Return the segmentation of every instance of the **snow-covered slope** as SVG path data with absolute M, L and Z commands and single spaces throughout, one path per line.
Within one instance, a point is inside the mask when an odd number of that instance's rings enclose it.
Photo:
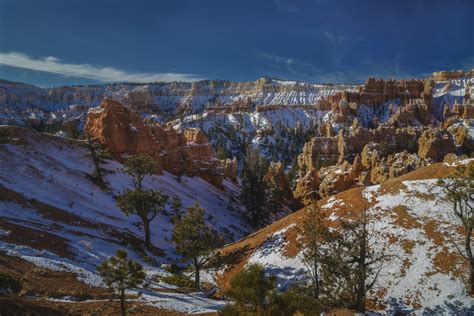
M 468 271 L 452 242 L 453 240 L 462 241 L 459 219 L 451 212 L 451 205 L 447 202 L 442 188 L 436 185 L 436 178 L 447 176 L 454 167 L 439 163 L 422 168 L 403 176 L 372 187 L 352 189 L 320 201 L 320 206 L 330 220 L 336 223 L 339 219 L 350 218 L 349 212 L 357 212 L 368 207 L 368 212 L 374 219 L 370 226 L 377 238 L 376 249 L 387 249 L 392 258 L 384 268 L 378 280 L 377 290 L 369 294 L 369 301 L 374 303 L 378 310 L 394 314 L 398 311 L 413 312 L 419 315 L 470 315 L 474 312 L 473 299 L 467 295 L 465 284 Z M 264 265 L 269 273 L 276 274 L 280 289 L 285 289 L 289 284 L 306 278 L 302 254 L 296 244 L 299 238 L 298 230 L 304 219 L 304 210 L 301 210 L 236 243 L 230 245 L 225 248 L 226 252 L 243 251 L 247 252 L 240 261 L 222 271 L 220 275 L 222 285 L 226 286 L 231 276 L 245 265 L 251 263 L 259 263 Z
M 301 133 L 306 133 L 313 129 L 327 112 L 319 110 L 299 107 L 286 106 L 281 108 L 258 112 L 246 112 L 229 114 L 221 113 L 206 113 L 186 117 L 183 121 L 176 121 L 175 128 L 192 127 L 197 127 L 203 129 L 210 138 L 212 143 L 216 146 L 218 142 L 223 142 L 225 147 L 233 156 L 240 157 L 242 148 L 238 142 L 249 142 L 260 149 L 261 153 L 269 158 L 276 157 L 282 161 L 291 162 L 291 155 L 295 155 L 299 153 L 306 139 L 301 139 L 297 145 L 288 133 L 295 132 L 295 129 L 299 128 Z M 289 148 L 288 144 L 296 146 L 294 153 L 286 153 L 277 146 Z M 277 141 L 282 144 L 276 144 Z
M 94 271 L 97 264 L 115 253 L 116 249 L 126 249 L 132 257 L 144 263 L 149 275 L 166 273 L 159 268 L 161 263 L 168 263 L 179 259 L 170 240 L 172 227 L 170 216 L 161 213 L 151 224 L 151 239 L 155 249 L 149 252 L 143 248 L 143 230 L 138 226 L 139 218 L 132 215 L 127 217 L 116 207 L 115 196 L 132 185 L 130 177 L 122 172 L 123 165 L 115 161 L 110 161 L 103 166 L 108 170 L 107 181 L 110 185 L 110 191 L 103 191 L 87 177 L 93 172 L 93 165 L 86 146 L 77 141 L 37 133 L 26 129 L 10 128 L 9 142 L 0 145 L 0 249 L 45 267 L 74 272 L 81 280 L 96 286 L 100 280 Z M 239 193 L 239 187 L 230 181 L 224 180 L 225 190 L 220 190 L 199 178 L 181 177 L 180 181 L 174 176 L 166 172 L 163 176 L 149 176 L 144 183 L 144 187 L 159 190 L 167 195 L 180 197 L 186 208 L 196 201 L 205 209 L 207 222 L 230 241 L 240 238 L 249 233 L 249 226 L 242 220 L 241 207 L 236 198 Z M 173 306 L 179 302 L 180 298 L 173 299 L 173 293 L 163 295 L 150 292 L 142 298 L 162 307 L 194 312 L 215 310 L 221 303 L 206 299 L 197 294 L 194 301 L 188 296 L 189 303 Z M 209 309 L 201 306 L 215 306 Z

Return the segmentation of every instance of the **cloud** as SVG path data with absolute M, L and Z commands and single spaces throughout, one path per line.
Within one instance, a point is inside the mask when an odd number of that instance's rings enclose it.
M 328 74 L 323 73 L 320 69 L 313 64 L 308 62 L 303 61 L 293 57 L 287 57 L 269 53 L 265 52 L 257 52 L 257 57 L 266 60 L 270 68 L 274 70 L 274 75 L 288 79 L 293 79 L 309 81 L 327 81 L 329 78 Z
M 139 73 L 129 72 L 112 67 L 101 67 L 88 64 L 76 64 L 66 63 L 55 57 L 51 56 L 44 58 L 34 58 L 18 52 L 0 53 L 0 65 L 3 65 L 32 70 L 36 71 L 40 71 L 67 76 L 87 78 L 103 82 L 154 82 L 193 81 L 203 79 L 191 74 L 171 73 Z
M 344 36 L 332 32 L 326 31 L 325 31 L 322 33 L 325 38 L 331 42 L 335 44 L 341 44 L 344 40 Z

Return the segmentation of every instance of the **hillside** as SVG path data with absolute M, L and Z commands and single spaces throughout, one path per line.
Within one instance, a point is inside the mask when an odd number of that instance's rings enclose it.
M 8 138 L 0 147 L 0 159 L 2 163 L 0 170 L 0 251 L 4 253 L 53 271 L 61 271 L 70 273 L 89 286 L 100 286 L 100 279 L 95 271 L 97 264 L 115 253 L 116 249 L 126 249 L 131 257 L 143 263 L 150 279 L 154 276 L 167 274 L 159 265 L 179 260 L 170 241 L 172 225 L 169 214 L 159 214 L 152 223 L 151 230 L 152 251 L 145 250 L 143 242 L 143 230 L 138 226 L 139 218 L 133 215 L 128 217 L 116 207 L 115 196 L 132 185 L 130 177 L 123 172 L 123 165 L 114 160 L 109 160 L 104 166 L 108 173 L 106 178 L 110 188 L 104 191 L 88 178 L 94 169 L 88 149 L 83 142 L 42 134 L 26 129 L 1 126 L 2 132 L 8 131 Z M 249 227 L 241 217 L 242 206 L 235 200 L 240 190 L 232 181 L 224 180 L 223 189 L 219 189 L 200 178 L 183 176 L 179 179 L 165 171 L 164 175 L 148 177 L 144 183 L 145 188 L 153 188 L 171 196 L 179 196 L 186 208 L 196 201 L 206 210 L 206 221 L 230 242 L 249 234 Z M 162 284 L 153 279 L 152 290 L 140 299 L 144 302 L 161 308 L 187 312 L 199 312 L 214 311 L 221 303 L 210 300 L 199 294 L 166 293 L 160 294 L 159 290 L 169 292 L 170 285 Z M 74 296 L 63 300 L 76 299 L 73 293 L 62 292 L 62 296 Z
M 417 170 L 379 185 L 348 190 L 317 202 L 331 225 L 338 225 L 339 220 L 348 219 L 365 209 L 375 219 L 370 225 L 378 238 L 375 247 L 380 250 L 387 249 L 393 258 L 383 269 L 378 280 L 376 290 L 369 294 L 368 309 L 386 312 L 390 314 L 397 313 L 469 315 L 474 312 L 471 298 L 467 295 L 464 283 L 468 268 L 457 252 L 451 241 L 460 239 L 460 223 L 451 210 L 451 205 L 446 202 L 444 192 L 436 183 L 437 179 L 447 176 L 454 168 L 453 164 L 437 163 Z M 306 268 L 302 260 L 302 254 L 297 245 L 304 218 L 304 208 L 239 241 L 226 246 L 223 251 L 228 254 L 239 254 L 236 261 L 222 270 L 219 275 L 220 284 L 224 288 L 228 287 L 232 275 L 250 263 L 259 263 L 264 265 L 267 272 L 276 275 L 279 288 L 284 289 L 294 282 L 305 279 Z M 472 163 L 472 160 L 465 160 L 458 163 Z
M 370 293 L 367 309 L 384 313 L 467 314 L 472 312 L 464 284 L 465 268 L 451 241 L 462 237 L 460 228 L 436 181 L 454 170 L 454 163 L 468 163 L 474 152 L 474 77 L 472 72 L 447 72 L 424 79 L 399 80 L 370 78 L 361 86 L 319 85 L 266 78 L 251 82 L 203 81 L 190 83 L 117 84 L 42 88 L 0 80 L 0 125 L 0 157 L 0 263 L 0 271 L 22 278 L 26 286 L 20 295 L 5 299 L 5 306 L 14 311 L 16 305 L 59 315 L 64 307 L 69 312 L 112 313 L 115 304 L 100 304 L 107 294 L 96 271 L 97 265 L 120 249 L 126 249 L 131 257 L 144 265 L 150 286 L 137 301 L 136 313 L 216 313 L 227 301 L 220 299 L 233 275 L 249 263 L 260 263 L 278 277 L 278 290 L 285 291 L 295 282 L 307 278 L 298 245 L 305 210 L 290 212 L 317 199 L 332 228 L 366 210 L 373 220 L 372 227 L 379 238 L 378 249 L 386 249 L 394 259 L 382 270 L 376 290 Z M 145 155 L 154 161 L 156 174 L 145 178 L 144 188 L 158 190 L 170 197 L 179 197 L 186 208 L 197 202 L 205 209 L 205 222 L 221 234 L 227 244 L 222 251 L 234 260 L 213 271 L 203 271 L 204 292 L 196 292 L 163 282 L 160 278 L 170 275 L 171 264 L 183 265 L 171 240 L 172 222 L 170 205 L 151 222 L 151 248 L 146 250 L 140 218 L 123 214 L 117 206 L 117 196 L 134 185 L 124 170 L 124 162 L 136 155 Z M 268 194 L 272 210 L 263 198 L 260 212 L 268 212 L 269 225 L 256 233 L 240 195 L 250 177 L 243 174 L 243 163 L 261 156 L 269 160 L 265 170 L 247 170 L 255 179 L 265 175 L 261 181 L 273 185 L 260 190 L 259 197 Z M 92 176 L 95 168 L 87 138 L 103 158 L 107 188 L 99 187 Z M 247 155 L 249 149 L 255 150 L 255 156 Z

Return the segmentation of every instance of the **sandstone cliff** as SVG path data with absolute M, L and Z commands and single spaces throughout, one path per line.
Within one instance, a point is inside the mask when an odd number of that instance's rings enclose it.
M 155 159 L 158 172 L 167 171 L 177 175 L 198 176 L 217 186 L 221 186 L 224 176 L 235 178 L 235 161 L 222 162 L 215 157 L 212 147 L 204 133 L 198 129 L 186 129 L 182 131 L 178 131 L 172 128 L 164 128 L 157 124 L 143 124 L 139 114 L 125 107 L 121 103 L 111 100 L 105 100 L 100 107 L 90 109 L 85 127 L 85 134 L 97 140 L 119 159 L 126 159 L 127 155 L 147 155 Z

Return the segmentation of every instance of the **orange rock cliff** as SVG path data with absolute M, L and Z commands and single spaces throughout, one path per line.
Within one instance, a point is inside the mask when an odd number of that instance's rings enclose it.
M 176 175 L 198 176 L 218 187 L 222 187 L 222 182 L 225 176 L 235 179 L 236 175 L 235 161 L 222 161 L 216 158 L 212 147 L 208 139 L 200 129 L 186 129 L 179 131 L 172 128 L 164 128 L 156 123 L 146 123 L 142 121 L 138 113 L 127 108 L 117 101 L 105 99 L 100 106 L 89 111 L 84 130 L 86 135 L 96 140 L 105 147 L 118 159 L 125 159 L 127 155 L 146 155 L 155 159 L 158 174 L 164 170 Z

